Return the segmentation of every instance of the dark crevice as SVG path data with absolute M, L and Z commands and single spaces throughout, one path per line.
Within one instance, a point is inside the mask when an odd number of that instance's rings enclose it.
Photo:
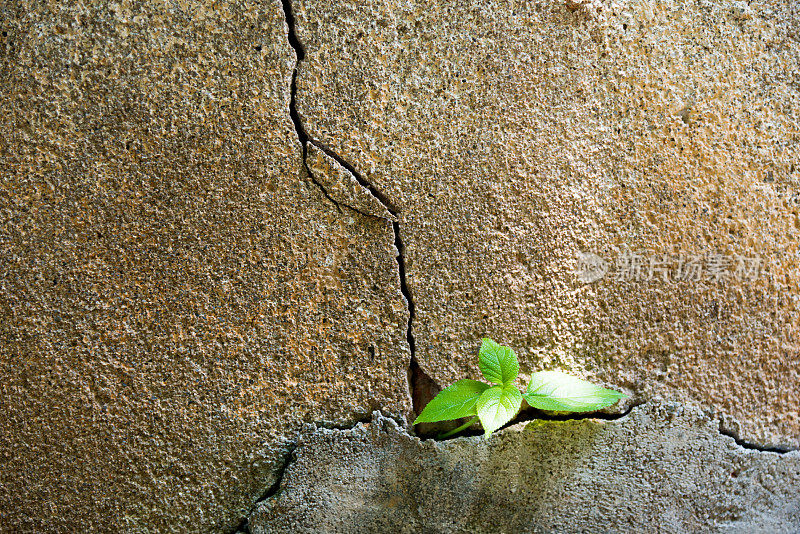
M 412 358 L 408 373 L 408 377 L 412 400 L 412 405 L 415 413 L 419 414 L 422 410 L 442 389 L 429 375 L 422 370 L 417 361 L 416 358 Z
M 336 200 L 330 195 L 326 187 L 319 182 L 308 164 L 308 145 L 310 141 L 321 150 L 330 156 L 352 173 L 359 183 L 373 194 L 387 209 L 392 215 L 396 215 L 396 210 L 392 209 L 383 196 L 348 164 L 332 151 L 320 143 L 311 140 L 303 125 L 296 103 L 297 87 L 297 80 L 300 62 L 305 58 L 305 50 L 296 33 L 295 20 L 291 0 L 281 0 L 288 31 L 288 41 L 295 53 L 296 59 L 290 86 L 289 114 L 302 149 L 302 162 L 307 175 L 323 194 L 337 209 L 341 214 L 343 206 L 363 216 L 374 218 L 381 218 L 361 211 L 356 208 Z
M 292 79 L 290 87 L 290 98 L 289 109 L 290 117 L 294 125 L 295 130 L 303 149 L 303 156 L 304 162 L 307 152 L 308 136 L 302 124 L 296 105 L 297 79 L 299 59 L 297 61 L 292 75 Z
M 297 80 L 300 62 L 305 58 L 305 50 L 296 35 L 295 22 L 291 0 L 281 0 L 288 30 L 288 41 L 295 53 L 296 59 L 290 86 L 289 114 L 302 149 L 302 161 L 304 169 L 311 180 L 320 190 L 328 201 L 332 203 L 341 214 L 343 206 L 363 216 L 375 218 L 375 216 L 361 211 L 353 207 L 335 200 L 329 193 L 326 187 L 319 182 L 308 164 L 308 144 L 310 140 L 309 136 L 303 125 L 296 103 L 297 87 Z
M 504 425 L 499 431 L 514 425 L 527 422 L 537 421 L 557 421 L 561 422 L 593 419 L 607 421 L 617 421 L 629 415 L 633 409 L 644 404 L 644 402 L 632 403 L 624 412 L 618 413 L 593 412 L 579 413 L 573 413 L 558 415 L 554 415 L 548 412 L 527 406 L 520 411 L 515 418 Z M 433 439 L 437 441 L 444 441 L 460 437 L 483 435 L 484 432 L 477 423 L 476 424 L 462 432 L 446 438 L 440 439 L 433 432 L 420 435 L 425 438 Z M 458 422 L 458 424 L 465 423 L 470 418 L 464 418 Z M 454 428 L 459 425 L 453 424 Z
M 416 345 L 413 330 L 415 315 L 415 306 L 407 280 L 405 254 L 406 250 L 402 238 L 399 220 L 391 221 L 394 234 L 394 244 L 397 251 L 397 259 L 401 292 L 406 301 L 409 314 L 406 333 L 406 339 L 411 353 L 408 375 L 410 394 L 414 411 L 417 415 L 441 388 L 421 369 L 416 358 Z M 365 189 L 371 193 L 392 216 L 397 217 L 399 212 L 398 208 L 379 190 L 342 157 L 321 142 L 308 137 L 308 142 L 315 146 L 348 171 L 358 182 Z
M 313 427 L 316 429 L 340 430 L 342 431 L 351 430 L 359 424 L 368 424 L 372 422 L 373 418 L 373 411 L 369 412 L 351 420 L 352 424 L 346 424 L 330 421 L 321 420 L 313 423 Z M 375 408 L 374 412 L 380 412 L 384 417 L 393 418 L 392 414 L 386 414 L 379 408 Z
M 287 443 L 283 456 L 277 469 L 275 481 L 262 495 L 258 497 L 245 515 L 234 528 L 231 534 L 250 534 L 249 519 L 260 503 L 277 495 L 280 491 L 286 471 L 297 459 L 296 452 L 298 445 L 304 436 L 312 434 L 320 429 L 335 430 L 346 432 L 354 430 L 359 424 L 370 424 L 374 422 L 376 414 L 380 414 L 382 417 L 393 420 L 401 429 L 405 424 L 404 420 L 380 409 L 376 409 L 372 412 L 360 415 L 349 423 L 341 423 L 330 421 L 316 421 L 312 423 L 306 423 L 305 428 L 298 433 L 293 441 Z
M 277 494 L 280 488 L 286 469 L 297 459 L 294 453 L 297 446 L 297 441 L 293 441 L 288 443 L 283 457 L 277 471 L 275 480 L 271 486 L 259 497 L 255 501 L 248 511 L 233 530 L 231 534 L 250 534 L 249 522 L 249 518 L 260 503 Z
M 283 11 L 288 30 L 288 40 L 296 56 L 290 87 L 290 94 L 289 113 L 299 140 L 302 146 L 303 152 L 303 159 L 305 162 L 307 150 L 308 136 L 304 128 L 296 107 L 297 80 L 299 63 L 305 58 L 305 51 L 302 45 L 299 41 L 296 35 L 295 23 L 291 0 L 282 0 Z
M 305 154 L 305 148 L 304 146 L 303 164 L 306 172 L 308 176 L 311 180 L 320 190 L 328 201 L 330 201 L 337 209 L 339 213 L 343 213 L 341 206 L 343 205 L 348 208 L 358 212 L 359 211 L 345 204 L 341 204 L 331 197 L 326 188 L 319 182 L 311 171 L 306 161 Z
M 771 452 L 779 454 L 784 454 L 797 449 L 785 446 L 763 446 L 746 441 L 740 438 L 740 435 L 735 431 L 724 427 L 724 421 L 720 418 L 719 425 L 719 434 L 733 438 L 737 445 L 745 449 L 763 452 Z
M 395 239 L 395 246 L 398 252 L 397 259 L 401 292 L 406 301 L 409 314 L 406 333 L 406 338 L 410 351 L 410 361 L 408 373 L 409 387 L 414 413 L 419 414 L 426 404 L 437 394 L 440 389 L 436 383 L 422 370 L 416 358 L 416 343 L 413 330 L 415 315 L 415 305 L 407 281 L 405 255 L 405 246 L 402 240 L 399 221 L 392 221 Z M 394 216 L 395 213 L 390 210 Z
M 255 501 L 255 505 L 256 505 L 277 494 L 280 488 L 286 470 L 296 459 L 295 450 L 297 446 L 297 442 L 295 441 L 290 443 L 288 447 L 282 464 L 278 469 L 275 482 Z
M 302 162 L 307 175 L 323 194 L 337 209 L 342 214 L 341 204 L 333 199 L 325 187 L 318 181 L 308 165 L 307 160 L 307 148 L 309 137 L 303 125 L 296 105 L 297 81 L 299 63 L 305 58 L 305 50 L 296 35 L 294 16 L 290 0 L 282 0 L 282 4 L 286 23 L 288 28 L 288 41 L 295 53 L 296 59 L 290 86 L 290 91 L 289 114 L 302 149 Z
M 367 180 L 347 161 L 321 142 L 311 139 L 304 127 L 296 106 L 298 66 L 305 57 L 305 50 L 296 33 L 294 13 L 291 0 L 281 0 L 288 30 L 288 40 L 296 55 L 296 61 L 291 83 L 289 112 L 302 148 L 303 165 L 310 178 L 320 189 L 328 200 L 332 202 L 340 212 L 342 205 L 362 215 L 373 217 L 345 204 L 341 204 L 331 197 L 325 187 L 316 179 L 307 162 L 308 143 L 311 143 L 351 173 L 358 183 L 373 195 L 393 217 L 398 217 L 399 210 L 388 198 L 388 197 Z M 415 306 L 407 283 L 405 259 L 405 247 L 402 240 L 399 222 L 395 220 L 392 224 L 398 264 L 401 291 L 407 303 L 409 315 L 406 334 L 406 339 L 411 353 L 409 371 L 409 387 L 414 409 L 418 414 L 424 404 L 413 401 L 425 397 L 419 390 L 433 381 L 421 370 L 416 358 L 416 348 L 413 330 L 413 323 L 415 316 Z
M 290 45 L 294 50 L 296 54 L 298 62 L 303 60 L 305 57 L 305 49 L 299 40 L 296 34 L 296 30 L 295 19 L 291 0 L 282 0 L 282 5 L 286 23 L 288 27 L 288 40 Z

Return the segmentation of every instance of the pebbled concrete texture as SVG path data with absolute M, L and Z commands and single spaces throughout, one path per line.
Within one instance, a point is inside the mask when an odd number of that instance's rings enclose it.
M 0 409 L 0 532 L 230 532 L 276 479 L 292 435 L 304 421 L 327 421 L 348 426 L 378 407 L 400 415 L 410 410 L 407 371 L 411 355 L 405 340 L 408 312 L 400 288 L 391 223 L 338 210 L 305 175 L 297 135 L 288 113 L 291 77 L 295 62 L 280 1 L 258 2 L 3 2 L 0 6 Z
M 800 527 L 800 452 L 781 454 L 744 449 L 718 431 L 718 421 L 708 410 L 658 398 L 617 420 L 533 421 L 512 426 L 486 440 L 478 435 L 441 442 L 420 440 L 405 433 L 395 421 L 374 413 L 372 421 L 349 430 L 316 429 L 302 438 L 276 495 L 262 502 L 250 517 L 249 527 L 252 534 L 311 532 L 335 533 L 358 532 L 499 533 L 661 532 L 796 533 Z
M 299 0 L 295 3 L 297 34 L 307 53 L 298 76 L 297 107 L 310 136 L 326 145 L 396 205 L 406 254 L 408 288 L 417 309 L 413 327 L 418 365 L 442 387 L 462 377 L 478 378 L 475 353 L 484 335 L 516 349 L 524 376 L 541 369 L 562 369 L 628 392 L 637 403 L 659 394 L 678 394 L 721 410 L 727 428 L 755 444 L 800 446 L 798 324 L 798 229 L 800 225 L 800 94 L 798 82 L 800 18 L 797 2 L 675 1 L 461 1 L 424 2 Z M 581 282 L 575 273 L 578 252 L 594 252 L 611 263 L 612 273 L 593 284 Z M 642 257 L 641 280 L 629 279 L 614 264 L 627 249 Z M 704 271 L 699 281 L 674 281 L 679 262 L 696 256 Z M 758 258 L 764 263 L 755 281 L 733 276 L 740 258 Z M 712 276 L 718 261 L 729 262 L 719 280 Z

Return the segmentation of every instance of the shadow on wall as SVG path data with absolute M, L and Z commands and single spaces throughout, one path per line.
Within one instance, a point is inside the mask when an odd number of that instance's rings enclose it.
M 593 455 L 599 452 L 597 445 L 600 436 L 613 430 L 596 421 L 569 424 L 569 433 L 553 432 L 562 422 L 533 423 L 526 424 L 524 432 L 501 433 L 489 442 L 481 436 L 439 442 L 425 441 L 422 446 L 441 450 L 442 454 L 421 456 L 417 447 L 404 448 L 398 457 L 380 457 L 375 506 L 359 506 L 352 510 L 353 525 L 382 525 L 390 531 L 396 527 L 397 517 L 416 517 L 419 532 L 437 521 L 440 531 L 457 531 L 461 529 L 480 531 L 492 531 L 500 525 L 520 531 L 530 527 L 530 518 L 538 515 L 539 505 L 552 494 L 558 494 L 565 481 L 574 478 L 577 473 L 588 470 Z M 525 511 L 519 511 L 520 495 L 525 495 Z M 443 511 L 439 517 L 433 516 L 437 510 Z

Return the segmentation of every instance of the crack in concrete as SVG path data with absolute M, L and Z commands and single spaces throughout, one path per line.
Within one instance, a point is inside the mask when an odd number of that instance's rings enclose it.
M 720 418 L 719 421 L 719 432 L 721 435 L 731 437 L 737 445 L 745 449 L 758 451 L 761 452 L 771 452 L 779 454 L 785 454 L 797 450 L 793 448 L 785 446 L 765 446 L 746 441 L 740 437 L 739 433 L 731 429 L 725 427 L 724 419 Z
M 288 41 L 296 56 L 295 64 L 290 85 L 290 91 L 289 114 L 302 149 L 302 164 L 311 181 L 318 187 L 328 201 L 330 201 L 341 214 L 343 206 L 363 216 L 376 218 L 375 216 L 361 211 L 354 207 L 334 199 L 326 188 L 316 177 L 308 164 L 308 146 L 310 139 L 302 123 L 296 104 L 298 66 L 305 57 L 305 50 L 296 35 L 295 28 L 294 16 L 290 0 L 282 0 L 282 4 L 285 20 L 288 27 Z
M 292 74 L 292 78 L 290 84 L 290 91 L 289 114 L 293 124 L 296 134 L 301 145 L 303 166 L 310 179 L 320 190 L 327 199 L 342 213 L 341 207 L 337 201 L 333 199 L 325 187 L 318 181 L 308 165 L 307 161 L 308 143 L 308 136 L 302 124 L 296 105 L 297 81 L 299 63 L 305 58 L 305 50 L 295 34 L 294 25 L 294 17 L 290 1 L 288 0 L 282 0 L 282 3 L 285 21 L 288 27 L 288 40 L 291 47 L 294 51 L 296 58 Z
M 261 496 L 257 498 L 245 513 L 239 522 L 229 534 L 250 534 L 249 519 L 260 503 L 277 494 L 284 477 L 286 470 L 296 459 L 295 451 L 299 440 L 294 440 L 287 443 L 286 451 L 276 471 L 276 476 L 275 480 L 264 492 Z
M 388 198 L 385 194 L 378 189 L 370 182 L 363 177 L 356 169 L 343 158 L 329 147 L 318 140 L 309 138 L 309 142 L 334 160 L 352 174 L 359 184 L 381 203 L 382 206 L 394 217 L 398 216 L 399 210 Z
M 303 165 L 311 180 L 320 189 L 327 199 L 333 203 L 341 213 L 341 205 L 367 217 L 386 219 L 365 213 L 351 206 L 336 201 L 316 178 L 307 162 L 308 144 L 312 144 L 347 170 L 357 181 L 366 190 L 393 216 L 395 220 L 389 220 L 392 226 L 397 257 L 401 293 L 406 301 L 409 316 L 406 333 L 406 339 L 410 352 L 410 359 L 408 373 L 409 391 L 414 411 L 418 414 L 424 404 L 420 405 L 420 399 L 425 397 L 418 392 L 423 384 L 434 383 L 420 367 L 416 357 L 416 345 L 413 330 L 415 315 L 415 305 L 407 280 L 405 256 L 405 245 L 402 239 L 399 220 L 400 209 L 382 192 L 369 181 L 342 157 L 320 141 L 311 138 L 303 126 L 296 104 L 298 67 L 305 58 L 305 49 L 297 36 L 292 0 L 282 0 L 282 6 L 288 30 L 288 41 L 295 53 L 296 61 L 291 80 L 289 113 L 302 148 Z

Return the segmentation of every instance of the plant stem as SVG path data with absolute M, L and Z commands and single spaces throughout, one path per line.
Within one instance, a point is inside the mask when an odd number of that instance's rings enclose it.
M 454 429 L 444 433 L 437 436 L 437 439 L 444 439 L 464 430 L 473 425 L 479 419 L 476 415 L 466 423 Z

